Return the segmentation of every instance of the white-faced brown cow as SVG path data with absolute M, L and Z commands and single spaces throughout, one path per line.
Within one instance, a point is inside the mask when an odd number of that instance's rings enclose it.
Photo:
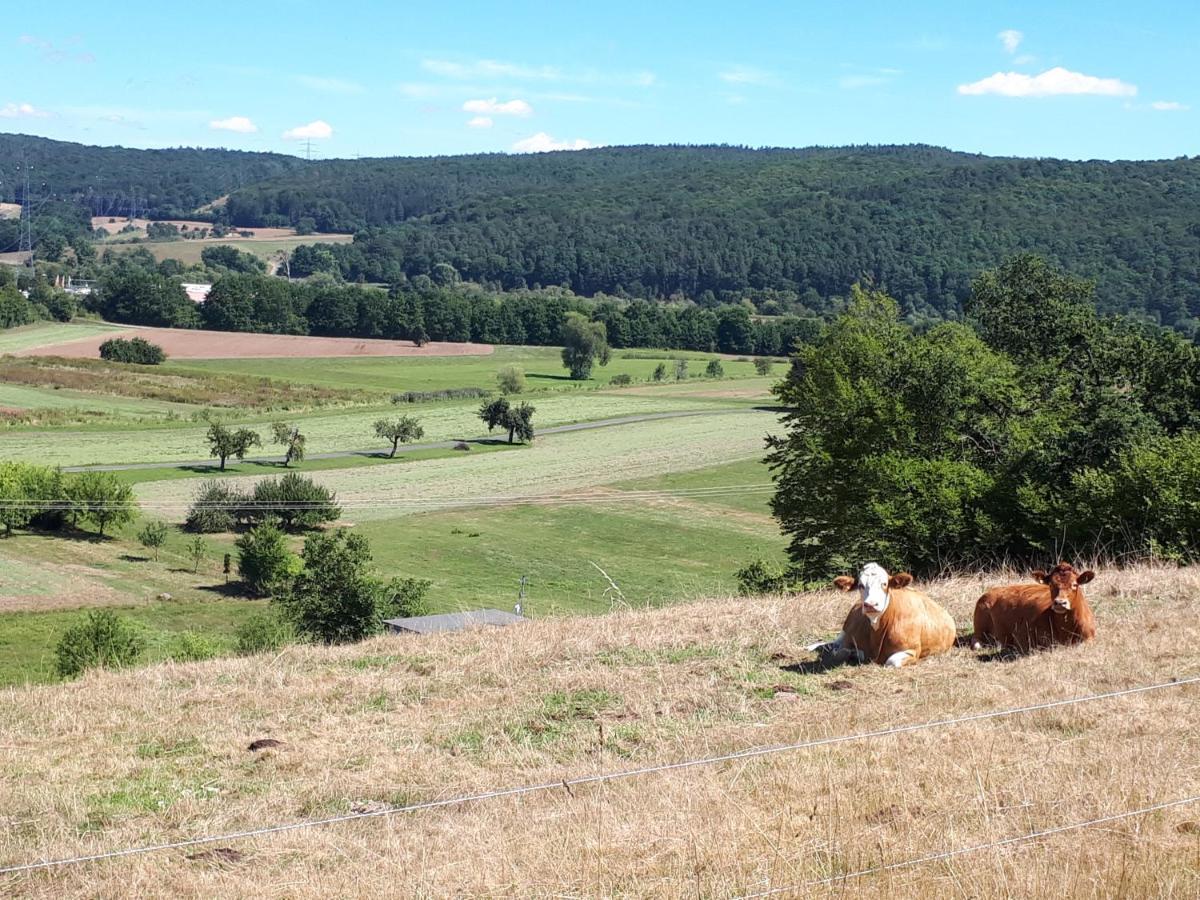
M 990 589 L 977 602 L 974 614 L 974 630 L 973 647 L 980 650 L 986 644 L 998 644 L 1002 649 L 1026 652 L 1059 644 L 1075 644 L 1091 640 L 1095 634 L 1095 620 L 1081 588 L 1095 577 L 1092 571 L 1077 572 L 1070 563 L 1061 562 L 1049 573 L 1037 569 L 1032 573 L 1036 584 L 1012 585 Z
M 834 581 L 835 586 L 846 593 L 857 586 L 861 597 L 846 617 L 841 635 L 832 642 L 808 648 L 846 658 L 856 654 L 860 661 L 868 661 L 891 667 L 899 667 L 913 663 L 925 657 L 947 651 L 954 645 L 956 632 L 953 620 L 948 612 L 924 593 L 909 588 L 913 577 L 907 573 L 891 575 L 876 563 L 867 563 L 857 577 L 841 576 Z

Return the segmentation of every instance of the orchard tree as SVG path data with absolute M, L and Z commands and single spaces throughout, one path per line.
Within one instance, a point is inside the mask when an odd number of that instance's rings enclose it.
M 521 403 L 519 407 L 514 407 L 506 398 L 502 397 L 483 404 L 479 413 L 480 418 L 488 427 L 489 433 L 497 427 L 508 430 L 508 443 L 512 444 L 516 438 L 524 442 L 532 441 L 534 435 L 532 417 L 536 410 L 533 406 L 527 403 Z
M 510 403 L 504 396 L 491 401 L 485 401 L 480 408 L 479 417 L 487 425 L 489 433 L 503 424 L 510 409 Z
M 273 443 L 281 445 L 285 448 L 285 456 L 283 462 L 285 468 L 293 461 L 299 463 L 304 460 L 306 439 L 297 426 L 293 426 L 283 422 L 276 422 L 272 424 L 273 436 Z
M 417 418 L 412 416 L 402 416 L 397 419 L 380 419 L 375 422 L 374 427 L 375 433 L 378 437 L 392 441 L 392 447 L 388 458 L 395 458 L 400 443 L 409 443 L 424 437 L 424 429 Z
M 67 483 L 67 493 L 71 502 L 73 517 L 93 523 L 102 537 L 109 526 L 118 527 L 132 521 L 134 516 L 133 487 L 119 481 L 116 475 L 111 472 L 81 472 Z
M 252 430 L 244 428 L 234 431 L 219 423 L 213 423 L 207 434 L 210 451 L 210 456 L 220 458 L 220 470 L 224 471 L 227 458 L 233 457 L 241 461 L 253 446 L 261 446 L 261 437 Z
M 604 367 L 610 360 L 610 350 L 607 339 L 607 331 L 604 323 L 590 320 L 583 314 L 576 312 L 568 312 L 564 320 L 560 332 L 560 340 L 563 345 L 562 358 L 564 366 L 569 370 L 571 379 L 576 380 L 585 380 L 589 378 L 594 364 L 597 360 Z
M 138 539 L 141 545 L 153 552 L 155 561 L 159 561 L 160 549 L 165 545 L 168 535 L 168 526 L 164 522 L 156 520 L 147 523 L 145 527 L 138 533 Z

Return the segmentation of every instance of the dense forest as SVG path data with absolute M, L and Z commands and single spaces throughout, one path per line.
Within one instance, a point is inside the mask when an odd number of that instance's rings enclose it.
M 851 283 L 866 277 L 896 297 L 909 319 L 956 318 L 977 273 L 1023 251 L 1034 251 L 1074 273 L 1095 278 L 1101 311 L 1145 313 L 1159 322 L 1191 330 L 1200 314 L 1200 158 L 1153 162 L 1073 162 L 1049 159 L 1000 159 L 913 146 L 794 150 L 755 150 L 727 147 L 627 147 L 552 154 L 328 162 L 232 193 L 225 212 L 239 227 L 294 223 L 310 217 L 321 230 L 356 231 L 354 245 L 329 247 L 345 278 L 392 283 L 448 263 L 465 279 L 513 287 L 558 284 L 580 293 L 659 298 L 681 295 L 703 304 L 750 295 L 761 307 L 772 302 L 793 311 L 829 312 L 829 298 L 846 296 Z
M 397 285 L 426 275 L 439 283 L 462 278 L 499 292 L 561 285 L 578 295 L 692 301 L 706 308 L 749 299 L 761 314 L 828 315 L 837 311 L 855 281 L 869 281 L 896 298 L 911 324 L 959 318 L 975 275 L 1021 252 L 1034 251 L 1073 274 L 1095 279 L 1098 310 L 1133 314 L 1194 334 L 1200 324 L 1200 157 L 1146 163 L 993 158 L 922 146 L 751 150 L 737 147 L 616 147 L 566 153 L 321 161 L 316 164 L 281 155 L 190 149 L 144 151 L 94 147 L 0 134 L 0 200 L 21 199 L 16 165 L 33 165 L 42 198 L 59 198 L 53 229 L 74 247 L 82 224 L 70 220 L 68 206 L 102 215 L 136 209 L 154 219 L 189 214 L 220 196 L 230 198 L 208 214 L 237 227 L 292 225 L 356 234 L 354 243 L 307 248 L 293 259 L 293 276 L 324 271 L 347 280 Z
M 0 202 L 23 203 L 27 169 L 33 204 L 60 201 L 86 208 L 89 216 L 143 216 L 149 218 L 179 218 L 192 216 L 197 208 L 249 184 L 299 171 L 308 163 L 290 155 L 195 148 L 140 150 L 117 147 L 97 147 L 24 135 L 0 134 Z

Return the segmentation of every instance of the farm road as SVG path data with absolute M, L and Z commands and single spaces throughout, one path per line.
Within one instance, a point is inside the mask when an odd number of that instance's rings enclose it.
M 746 407 L 679 411 L 639 414 L 550 427 L 537 431 L 539 436 L 605 428 L 656 420 L 747 412 Z M 101 472 L 128 471 L 173 468 L 192 468 L 208 466 L 215 472 L 219 472 L 218 464 L 212 457 L 201 460 L 170 462 L 157 462 L 63 467 L 63 471 L 70 472 L 96 471 Z M 498 440 L 490 436 L 480 436 L 475 438 L 404 445 L 398 449 L 397 455 L 419 451 L 454 448 L 457 443 L 482 443 Z M 305 460 L 346 458 L 358 456 L 374 457 L 387 456 L 390 449 L 384 448 L 306 454 Z M 253 463 L 278 462 L 279 454 L 270 456 L 248 457 L 243 461 Z M 764 408 L 752 408 L 766 412 L 771 411 Z

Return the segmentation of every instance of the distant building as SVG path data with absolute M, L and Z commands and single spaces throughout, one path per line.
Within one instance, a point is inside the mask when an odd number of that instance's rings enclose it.
M 183 283 L 182 286 L 189 299 L 196 303 L 201 303 L 205 302 L 212 288 L 212 284 L 190 283 Z
M 394 634 L 424 634 L 459 631 L 474 627 L 487 626 L 501 627 L 528 621 L 525 617 L 512 613 L 494 609 L 481 609 L 471 611 L 385 620 L 388 631 Z

